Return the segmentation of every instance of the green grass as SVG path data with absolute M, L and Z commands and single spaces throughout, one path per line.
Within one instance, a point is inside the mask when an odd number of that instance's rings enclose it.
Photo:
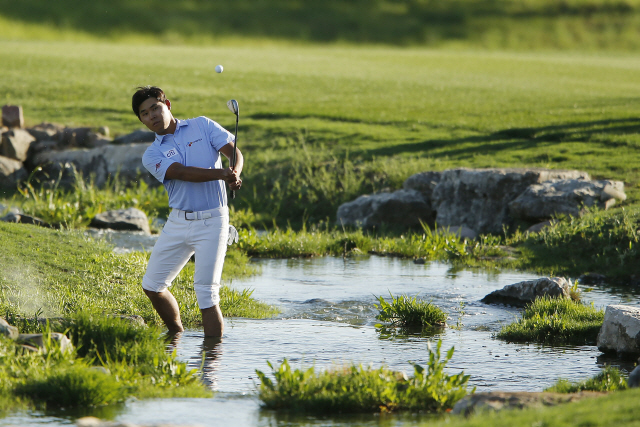
M 80 232 L 51 230 L 32 226 L 0 222 L 0 256 L 3 260 L 3 268 L 0 274 L 0 313 L 9 317 L 18 315 L 29 316 L 39 313 L 41 317 L 68 316 L 80 311 L 98 309 L 108 314 L 136 314 L 153 324 L 162 324 L 143 292 L 140 285 L 148 259 L 148 253 L 114 254 L 107 245 L 83 236 Z M 236 316 L 262 318 L 272 316 L 276 309 L 252 299 L 250 290 L 236 290 L 223 286 L 221 292 L 221 309 L 226 316 Z M 188 263 L 171 288 L 178 301 L 184 324 L 190 326 L 199 325 L 201 317 L 192 284 L 194 264 Z M 236 277 L 242 277 L 253 273 L 244 254 L 231 249 L 226 260 L 222 279 L 228 281 Z
M 450 349 L 442 361 L 440 355 L 441 341 L 438 341 L 435 350 L 429 349 L 429 362 L 426 368 L 414 363 L 414 373 L 410 378 L 401 372 L 392 371 L 384 367 L 375 368 L 358 365 L 344 366 L 318 372 L 313 368 L 293 370 L 286 359 L 277 368 L 267 361 L 274 377 L 275 382 L 261 371 L 255 370 L 260 380 L 259 396 L 265 408 L 298 412 L 306 412 L 324 414 L 330 413 L 387 412 L 407 410 L 413 411 L 442 412 L 451 408 L 459 400 L 467 394 L 467 383 L 470 378 L 461 372 L 456 375 L 447 375 L 443 370 L 453 355 L 454 349 Z
M 112 44 L 100 42 L 0 41 L 0 60 L 5 65 L 0 83 L 1 103 L 22 104 L 28 125 L 50 120 L 72 126 L 108 125 L 115 136 L 142 127 L 130 110 L 130 96 L 136 85 L 151 83 L 164 87 L 172 100 L 173 112 L 179 119 L 206 114 L 230 128 L 234 118 L 225 107 L 226 99 L 235 98 L 241 103 L 240 146 L 246 156 L 245 183 L 233 205 L 239 210 L 251 210 L 255 215 L 254 226 L 271 226 L 274 220 L 281 226 L 334 220 L 338 205 L 363 193 L 399 188 L 407 177 L 416 172 L 461 167 L 543 167 L 586 170 L 596 178 L 623 179 L 627 184 L 630 206 L 638 202 L 638 129 L 636 121 L 640 110 L 632 94 L 639 83 L 640 60 L 627 54 L 477 52 L 369 47 L 305 46 L 266 46 L 200 47 Z M 154 67 L 158 57 L 173 57 L 173 62 L 160 68 Z M 211 73 L 217 63 L 226 65 L 224 74 Z M 42 69 L 56 69 L 43 80 Z
M 54 4 L 35 0 L 16 2 L 2 0 L 1 6 L 0 36 L 7 38 L 46 38 L 85 40 L 106 39 L 115 40 L 198 44 L 270 39 L 293 42 L 380 43 L 400 45 L 467 46 L 522 48 L 552 48 L 633 49 L 639 46 L 636 34 L 640 25 L 640 6 L 637 0 L 571 0 L 560 2 L 549 0 L 515 1 L 430 0 L 426 1 L 404 0 L 396 1 L 384 0 L 348 2 L 332 0 L 319 3 L 311 1 L 271 0 L 266 2 L 228 1 L 208 2 L 204 0 L 179 1 L 155 0 L 152 8 L 148 2 L 119 0 L 115 1 L 99 0 L 89 3 L 60 0 Z
M 409 328 L 444 327 L 447 317 L 447 313 L 429 301 L 419 300 L 416 296 L 412 297 L 405 295 L 394 297 L 390 292 L 391 302 L 387 302 L 382 296 L 377 297 L 380 304 L 374 304 L 380 313 L 375 318 L 381 321 L 389 323 L 392 327 Z
M 513 342 L 535 342 L 551 344 L 591 345 L 595 344 L 597 336 L 604 319 L 604 311 L 583 303 L 568 299 L 544 298 L 537 299 L 525 308 L 520 320 L 503 327 L 497 335 L 498 338 Z
M 159 328 L 133 325 L 124 320 L 86 312 L 75 315 L 70 321 L 69 335 L 76 349 L 62 353 L 59 347 L 50 343 L 45 351 L 34 352 L 25 350 L 12 341 L 0 337 L 0 410 L 6 411 L 20 407 L 50 408 L 93 407 L 123 402 L 130 395 L 138 398 L 153 397 L 206 397 L 212 395 L 199 381 L 196 370 L 187 369 L 186 363 L 177 361 L 175 353 L 167 352 Z M 50 333 L 50 329 L 44 328 L 45 338 Z
M 544 391 L 562 393 L 575 393 L 583 391 L 589 391 L 604 392 L 624 390 L 628 389 L 627 381 L 622 375 L 619 369 L 611 366 L 606 366 L 600 373 L 589 379 L 575 383 L 572 383 L 565 379 L 560 379 L 551 387 Z
M 634 207 L 604 211 L 592 211 L 581 218 L 566 218 L 536 234 L 528 234 L 517 233 L 507 239 L 508 244 L 519 247 L 521 256 L 517 263 L 519 268 L 542 271 L 550 275 L 565 275 L 578 276 L 587 272 L 606 274 L 612 280 L 623 280 L 637 273 L 637 266 L 640 262 L 640 236 L 637 232 L 640 222 L 640 210 Z M 566 253 L 572 253 L 571 257 L 566 257 Z

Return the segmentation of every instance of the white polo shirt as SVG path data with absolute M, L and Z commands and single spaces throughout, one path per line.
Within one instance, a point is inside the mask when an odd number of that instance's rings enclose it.
M 188 211 L 202 211 L 222 207 L 227 205 L 225 182 L 220 180 L 198 183 L 176 180 L 166 180 L 165 175 L 168 167 L 173 163 L 209 169 L 214 168 L 222 168 L 222 162 L 219 151 L 224 145 L 234 141 L 234 135 L 212 120 L 203 116 L 197 118 L 185 120 L 178 120 L 174 134 L 156 135 L 156 139 L 143 155 L 142 162 L 145 168 L 157 179 L 163 184 L 168 193 L 170 207 Z

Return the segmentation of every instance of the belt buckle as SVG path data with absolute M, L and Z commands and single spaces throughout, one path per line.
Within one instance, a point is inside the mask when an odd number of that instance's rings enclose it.
M 197 219 L 197 215 L 196 213 L 195 218 L 191 219 L 187 218 L 187 214 L 191 213 L 195 213 L 192 211 L 184 211 L 185 213 L 185 220 L 187 220 L 192 221 Z

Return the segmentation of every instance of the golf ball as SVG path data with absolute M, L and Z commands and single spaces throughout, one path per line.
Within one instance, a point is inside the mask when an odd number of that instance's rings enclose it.
M 218 73 L 222 73 L 223 71 L 223 67 L 222 65 L 218 65 L 215 67 L 215 71 Z

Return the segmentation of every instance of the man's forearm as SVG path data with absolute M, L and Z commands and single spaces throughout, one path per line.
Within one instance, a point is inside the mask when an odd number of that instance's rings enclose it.
M 224 169 L 209 169 L 187 166 L 185 166 L 179 163 L 174 163 L 166 170 L 165 179 L 175 179 L 190 182 L 205 182 L 217 180 L 226 180 L 228 177 L 228 171 Z

